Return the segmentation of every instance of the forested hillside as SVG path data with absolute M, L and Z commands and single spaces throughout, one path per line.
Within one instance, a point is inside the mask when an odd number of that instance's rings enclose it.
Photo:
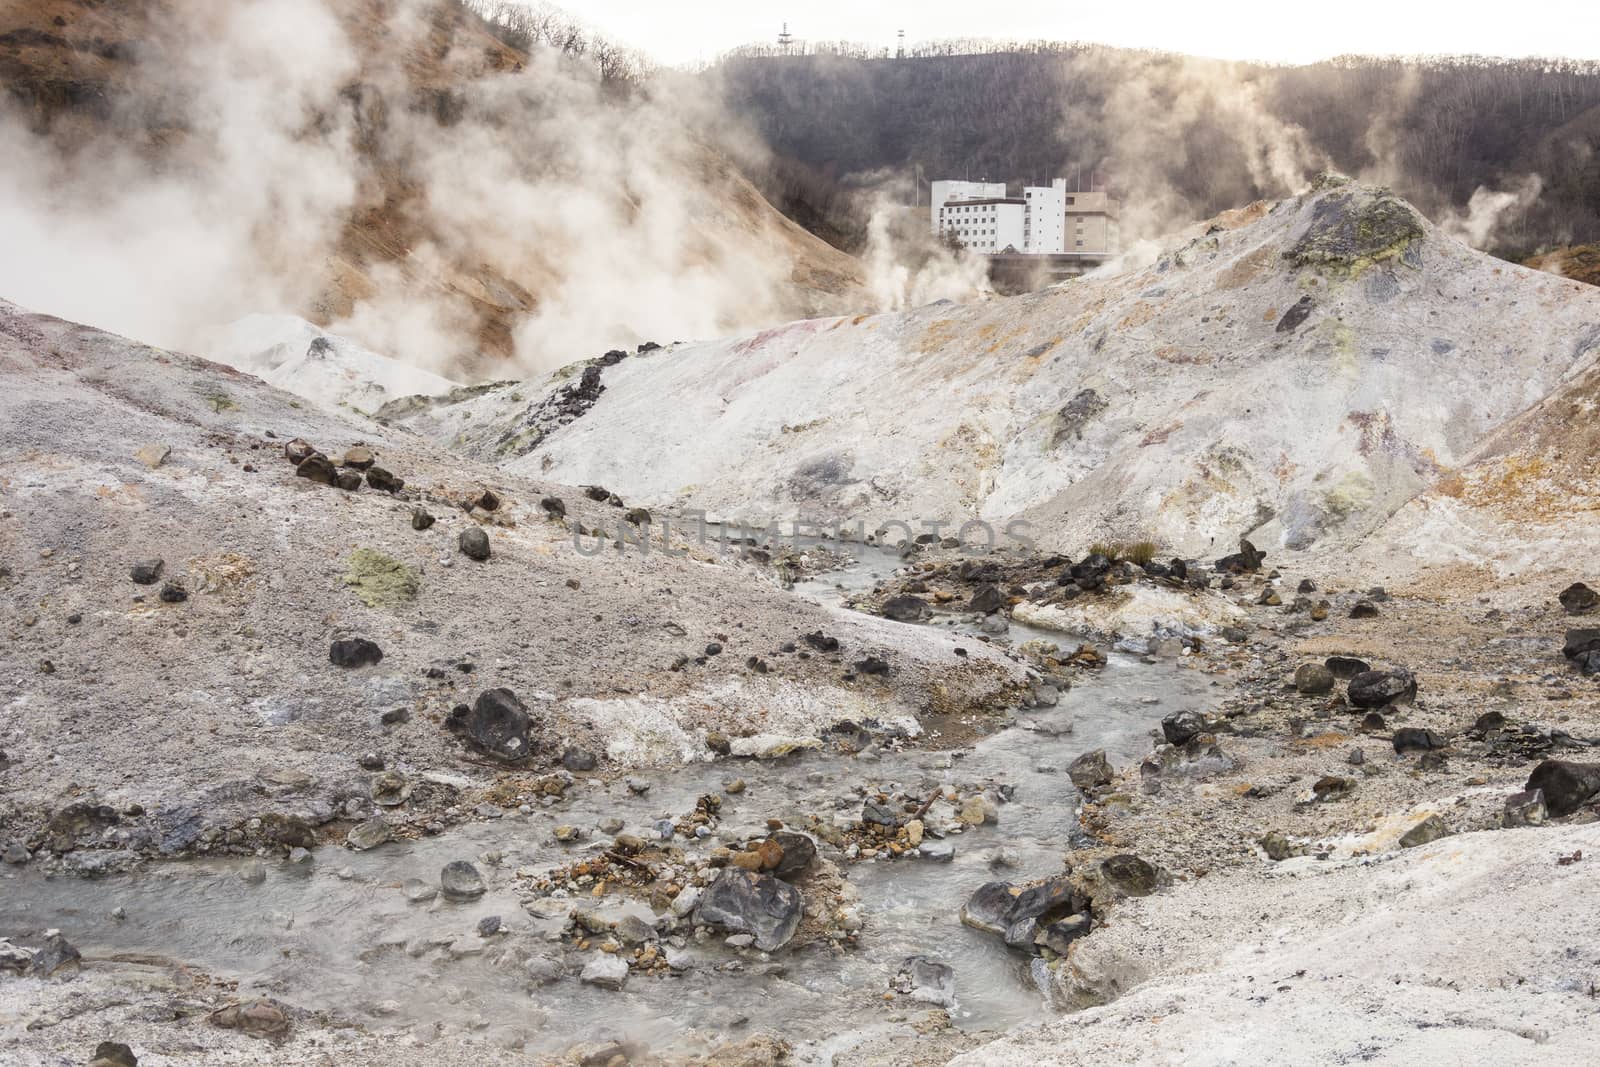
M 768 192 L 796 217 L 821 209 L 842 214 L 824 179 L 864 186 L 894 175 L 903 179 L 957 176 L 1043 180 L 1056 175 L 1101 181 L 1124 198 L 1134 234 L 1149 233 L 1258 198 L 1282 195 L 1319 169 L 1331 168 L 1385 183 L 1477 243 L 1503 255 L 1524 255 L 1544 247 L 1600 239 L 1600 65 L 1536 60 L 1353 58 L 1297 67 L 1228 62 L 1095 46 L 1043 44 L 1004 46 L 954 41 L 901 58 L 872 56 L 842 46 L 785 56 L 750 48 L 728 57 L 712 72 L 728 102 L 750 120 L 786 164 Z

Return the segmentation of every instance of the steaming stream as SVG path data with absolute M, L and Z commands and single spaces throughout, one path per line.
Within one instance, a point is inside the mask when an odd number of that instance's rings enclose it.
M 1077 796 L 1064 767 L 1081 752 L 1104 746 L 1113 760 L 1130 761 L 1147 751 L 1149 730 L 1162 714 L 1208 704 L 1206 677 L 1170 663 L 1147 664 L 1115 653 L 1103 671 L 1063 694 L 1058 707 L 1033 711 L 964 751 L 870 749 L 858 756 L 810 752 L 781 761 L 722 761 L 636 775 L 652 782 L 647 794 L 637 797 L 620 781 L 581 780 L 555 807 L 462 826 L 436 838 L 394 842 L 365 853 L 322 847 L 308 872 L 269 860 L 264 884 L 249 885 L 240 876 L 247 859 L 197 860 L 147 865 L 134 873 L 95 880 L 42 876 L 29 867 L 3 871 L 4 933 L 24 942 L 50 927 L 60 928 L 90 962 L 127 954 L 156 956 L 238 980 L 240 995 L 267 994 L 375 1030 L 405 1027 L 420 1041 L 450 1030 L 475 1030 L 500 1047 L 555 1051 L 582 1039 L 630 1038 L 656 1051 L 701 1049 L 706 1030 L 736 1038 L 762 1029 L 793 1040 L 798 1062 L 826 1064 L 840 1046 L 906 1016 L 906 1002 L 881 1000 L 902 959 L 919 953 L 949 962 L 956 973 L 955 1025 L 974 1030 L 1004 1029 L 1045 1015 L 1022 958 L 993 937 L 960 925 L 957 910 L 979 884 L 997 878 L 1017 880 L 1058 872 L 1069 843 Z M 742 774 L 749 790 L 724 798 L 722 827 L 753 834 L 772 816 L 798 826 L 806 814 L 859 810 L 858 784 L 894 784 L 926 796 L 935 785 L 992 778 L 1015 785 L 1014 802 L 1000 806 L 1000 823 L 951 836 L 957 855 L 949 864 L 913 857 L 839 864 L 860 893 L 864 924 L 859 947 L 840 955 L 819 944 L 778 953 L 768 960 L 727 950 L 717 938 L 684 949 L 693 967 L 668 979 L 634 974 L 620 993 L 582 985 L 573 977 L 536 987 L 522 969 L 529 956 L 563 956 L 561 909 L 574 905 L 614 919 L 643 903 L 576 897 L 533 915 L 522 909 L 513 874 L 548 870 L 610 842 L 604 833 L 568 847 L 548 843 L 554 821 L 584 826 L 615 816 L 642 835 L 658 817 L 689 812 L 698 798 Z M 401 886 L 411 878 L 436 886 L 442 865 L 458 858 L 476 862 L 490 890 L 478 901 L 410 903 Z M 871 584 L 873 566 L 861 563 L 796 587 L 804 595 L 827 597 L 837 585 Z M 484 940 L 475 928 L 484 917 L 501 916 L 510 934 Z M 1016 865 L 996 871 L 989 863 L 1003 848 Z M 591 954 L 573 951 L 566 961 L 573 974 Z M 1028 632 L 1013 624 L 1012 639 L 1063 636 Z

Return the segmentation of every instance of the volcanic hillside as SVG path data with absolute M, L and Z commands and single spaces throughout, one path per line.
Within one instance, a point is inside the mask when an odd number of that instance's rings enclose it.
M 664 273 L 695 282 L 656 301 L 698 304 L 705 334 L 866 305 L 859 266 L 775 212 L 714 143 L 713 124 L 653 85 L 608 86 L 564 56 L 520 53 L 457 0 L 302 0 L 255 9 L 183 0 L 46 0 L 0 6 L 0 106 L 47 146 L 74 189 L 94 175 L 122 173 L 138 180 L 83 193 L 90 202 L 167 179 L 193 183 L 197 198 L 232 195 L 255 232 L 249 250 L 221 270 L 260 270 L 294 294 L 286 306 L 211 307 L 207 326 L 253 311 L 294 312 L 323 325 L 355 318 L 346 331 L 393 352 L 405 327 L 378 325 L 409 308 L 436 308 L 454 350 L 408 353 L 414 361 L 482 371 L 517 348 L 518 326 L 550 312 L 581 319 L 588 309 L 570 292 L 600 277 L 633 289 L 618 320 L 646 337 L 672 314 L 648 312 L 654 280 Z M 257 121 L 316 155 L 285 159 L 262 144 L 233 144 Z M 241 194 L 214 174 L 232 152 L 252 174 Z M 520 353 L 529 364 L 546 361 L 535 336 Z
M 509 686 L 530 703 L 536 767 L 558 762 L 565 745 L 582 744 L 622 766 L 705 758 L 704 733 L 724 730 L 738 752 L 810 737 L 849 713 L 913 724 L 918 715 L 996 698 L 1021 681 L 1021 667 L 981 648 L 958 658 L 939 634 L 797 601 L 732 557 L 693 543 L 667 554 L 575 552 L 576 525 L 611 528 L 623 512 L 579 492 L 498 472 L 374 423 L 324 415 L 251 376 L 0 303 L 0 503 L 0 600 L 12 674 L 9 728 L 0 731 L 5 785 L 0 832 L 30 838 L 56 808 L 87 791 L 120 809 L 137 804 L 148 814 L 119 847 L 186 849 L 202 830 L 281 810 L 331 812 L 344 794 L 365 789 L 355 758 L 376 742 L 396 745 L 416 767 L 459 765 L 462 750 L 443 725 L 452 705 L 484 689 Z M 297 437 L 354 464 L 378 461 L 357 493 L 298 477 L 284 450 Z M 330 641 L 355 635 L 375 641 L 383 655 L 373 671 L 351 671 L 330 660 Z M 871 653 L 895 664 L 893 679 L 840 678 L 839 660 Z M 820 630 L 840 642 L 826 658 L 772 652 Z M 451 778 L 446 794 L 489 789 L 494 768 Z M 480 562 L 459 553 L 458 537 L 487 530 L 490 556 Z M 57 773 L 60 761 L 93 774 Z M 727 655 L 702 655 L 712 641 Z
M 1039 544 L 1067 548 L 1099 540 L 1152 540 L 1183 553 L 1232 546 L 1240 536 L 1293 549 L 1354 544 L 1418 494 L 1455 481 L 1488 438 L 1600 357 L 1600 293 L 1588 286 L 1502 263 L 1441 235 L 1409 205 L 1386 191 L 1329 177 L 1307 194 L 1232 219 L 1139 270 L 970 306 L 939 303 L 902 314 L 811 320 L 736 338 L 633 356 L 600 371 L 600 388 L 580 418 L 548 422 L 549 404 L 536 392 L 509 386 L 441 405 L 395 405 L 389 413 L 507 466 L 573 482 L 600 482 L 650 503 L 689 502 L 729 518 L 903 521 L 1026 520 Z

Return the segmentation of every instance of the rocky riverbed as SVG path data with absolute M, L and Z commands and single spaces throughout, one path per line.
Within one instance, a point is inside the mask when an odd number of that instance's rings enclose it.
M 227 369 L 0 305 L 0 590 L 7 688 L 0 717 L 0 1059 L 21 1064 L 327 1063 L 816 1064 L 1153 1063 L 1250 1055 L 1255 1062 L 1456 1062 L 1471 1048 L 1510 1062 L 1582 1061 L 1600 963 L 1584 910 L 1600 792 L 1600 602 L 1577 554 L 1525 571 L 1380 565 L 1371 554 L 1265 553 L 1247 538 L 1201 555 L 1130 543 L 985 551 L 937 536 L 774 537 L 632 504 L 604 487 L 542 483 L 366 417 L 328 413 Z

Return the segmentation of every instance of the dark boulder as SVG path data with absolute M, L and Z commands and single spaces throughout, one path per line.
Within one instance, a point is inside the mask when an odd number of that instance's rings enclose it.
M 1236 574 L 1259 571 L 1266 554 L 1261 552 L 1249 541 L 1242 538 L 1240 542 L 1240 551 L 1221 558 L 1216 561 L 1215 568 L 1219 573 Z
M 1036 952 L 1040 936 L 1055 923 L 1073 916 L 1088 915 L 1089 902 L 1086 896 L 1064 876 L 1056 876 L 1034 886 L 1021 887 L 1002 881 L 989 882 L 979 887 L 961 909 L 960 918 L 964 924 L 1002 937 L 1013 948 Z
M 331 486 L 336 485 L 338 473 L 333 464 L 324 456 L 318 453 L 313 453 L 296 466 L 296 475 L 319 484 Z
M 907 622 L 918 622 L 927 616 L 928 604 L 918 596 L 902 595 L 891 598 L 883 604 L 882 615 L 894 621 Z
M 1580 628 L 1566 630 L 1563 654 L 1567 659 L 1576 659 L 1588 652 L 1600 650 L 1600 628 Z
M 495 758 L 509 762 L 525 761 L 532 753 L 530 734 L 532 720 L 527 708 L 510 689 L 497 688 L 482 692 L 472 706 L 458 705 L 447 720 L 447 726 L 466 740 L 469 745 Z
M 725 868 L 703 893 L 694 913 L 696 922 L 736 934 L 743 933 L 753 935 L 755 948 L 770 953 L 782 948 L 792 939 L 803 915 L 803 899 L 799 890 L 777 877 L 736 868 Z
M 1349 617 L 1353 619 L 1375 618 L 1380 614 L 1375 604 L 1369 600 L 1363 599 L 1356 602 L 1349 612 Z
M 460 532 L 458 539 L 458 545 L 461 553 L 471 559 L 478 561 L 484 561 L 490 558 L 491 551 L 489 538 L 487 532 L 480 527 L 473 526 Z
M 1169 744 L 1182 745 L 1207 730 L 1207 726 L 1204 717 L 1199 713 L 1192 710 L 1184 710 L 1171 714 L 1163 719 L 1161 725 L 1164 737 Z
M 1157 888 L 1159 873 L 1155 866 L 1137 856 L 1129 854 L 1119 854 L 1105 859 L 1101 865 L 1101 873 L 1108 882 L 1122 892 L 1132 896 L 1147 896 Z
M 1294 686 L 1298 692 L 1308 695 L 1315 695 L 1331 692 L 1336 680 L 1333 672 L 1327 666 L 1311 663 L 1298 666 L 1293 679 Z
M 1432 730 L 1414 727 L 1406 727 L 1396 730 L 1393 735 L 1392 744 L 1395 752 L 1438 750 L 1447 747 L 1448 742 Z
M 540 499 L 540 507 L 549 518 L 556 519 L 564 518 L 566 514 L 566 508 L 563 500 L 549 495 Z
M 151 585 L 158 581 L 164 569 L 164 561 L 159 558 L 135 562 L 130 571 L 130 578 L 134 583 L 144 585 Z
M 1302 295 L 1297 303 L 1292 306 L 1280 319 L 1274 332 L 1281 333 L 1292 333 L 1296 328 L 1304 323 L 1310 315 L 1313 308 L 1313 302 L 1310 295 Z
M 124 1043 L 112 1041 L 102 1041 L 97 1046 L 89 1067 L 137 1067 L 137 1059 L 130 1047 Z
M 1338 679 L 1349 680 L 1360 674 L 1371 670 L 1370 664 L 1358 658 L 1342 656 L 1330 656 L 1324 662 L 1324 666 Z
M 1379 708 L 1394 703 L 1407 703 L 1414 699 L 1417 691 L 1417 683 L 1414 675 L 1408 670 L 1398 668 L 1393 670 L 1370 670 L 1357 675 L 1349 682 L 1348 697 L 1350 704 L 1358 708 Z
M 563 752 L 561 761 L 564 768 L 572 772 L 587 772 L 595 770 L 599 762 L 598 756 L 590 750 L 575 746 L 569 746 Z
M 430 528 L 436 521 L 434 517 L 423 508 L 418 507 L 413 509 L 411 517 L 411 524 L 414 530 L 422 531 Z
M 808 646 L 820 652 L 836 652 L 839 648 L 839 642 L 836 638 L 826 635 L 820 631 L 817 631 L 803 635 L 803 639 Z
M 857 671 L 864 675 L 876 676 L 887 675 L 890 670 L 890 665 L 884 660 L 875 656 L 869 656 L 856 662 L 854 666 Z
M 336 472 L 334 483 L 338 488 L 348 492 L 358 491 L 362 483 L 362 472 L 352 469 L 348 469 Z
M 366 481 L 369 486 L 377 491 L 392 493 L 399 492 L 404 486 L 404 480 L 396 476 L 384 468 L 376 466 L 372 466 L 366 470 Z
M 974 594 L 968 606 L 970 611 L 988 614 L 994 613 L 1007 605 L 1007 597 L 998 585 L 987 584 L 980 587 Z
M 1068 767 L 1068 774 L 1074 785 L 1081 790 L 1107 785 L 1113 780 L 1114 774 L 1103 749 L 1097 749 L 1077 757 Z
M 1600 764 L 1585 764 L 1555 760 L 1545 760 L 1536 767 L 1525 784 L 1525 790 L 1542 790 L 1548 814 L 1554 817 L 1561 817 L 1579 810 L 1586 802 L 1600 794 Z
M 383 658 L 384 654 L 377 644 L 370 640 L 362 638 L 350 638 L 337 640 L 331 643 L 329 653 L 330 662 L 339 667 L 354 668 L 378 664 Z
M 772 873 L 780 879 L 791 881 L 806 871 L 817 856 L 817 847 L 815 839 L 806 834 L 788 830 L 778 830 L 769 839 L 781 847 L 783 857 Z
M 317 449 L 308 442 L 300 438 L 296 438 L 286 443 L 284 447 L 284 454 L 288 462 L 297 466 L 312 456 L 318 454 Z
M 1560 593 L 1558 599 L 1564 611 L 1570 615 L 1583 615 L 1592 613 L 1600 608 L 1600 594 L 1580 581 L 1568 587 Z

